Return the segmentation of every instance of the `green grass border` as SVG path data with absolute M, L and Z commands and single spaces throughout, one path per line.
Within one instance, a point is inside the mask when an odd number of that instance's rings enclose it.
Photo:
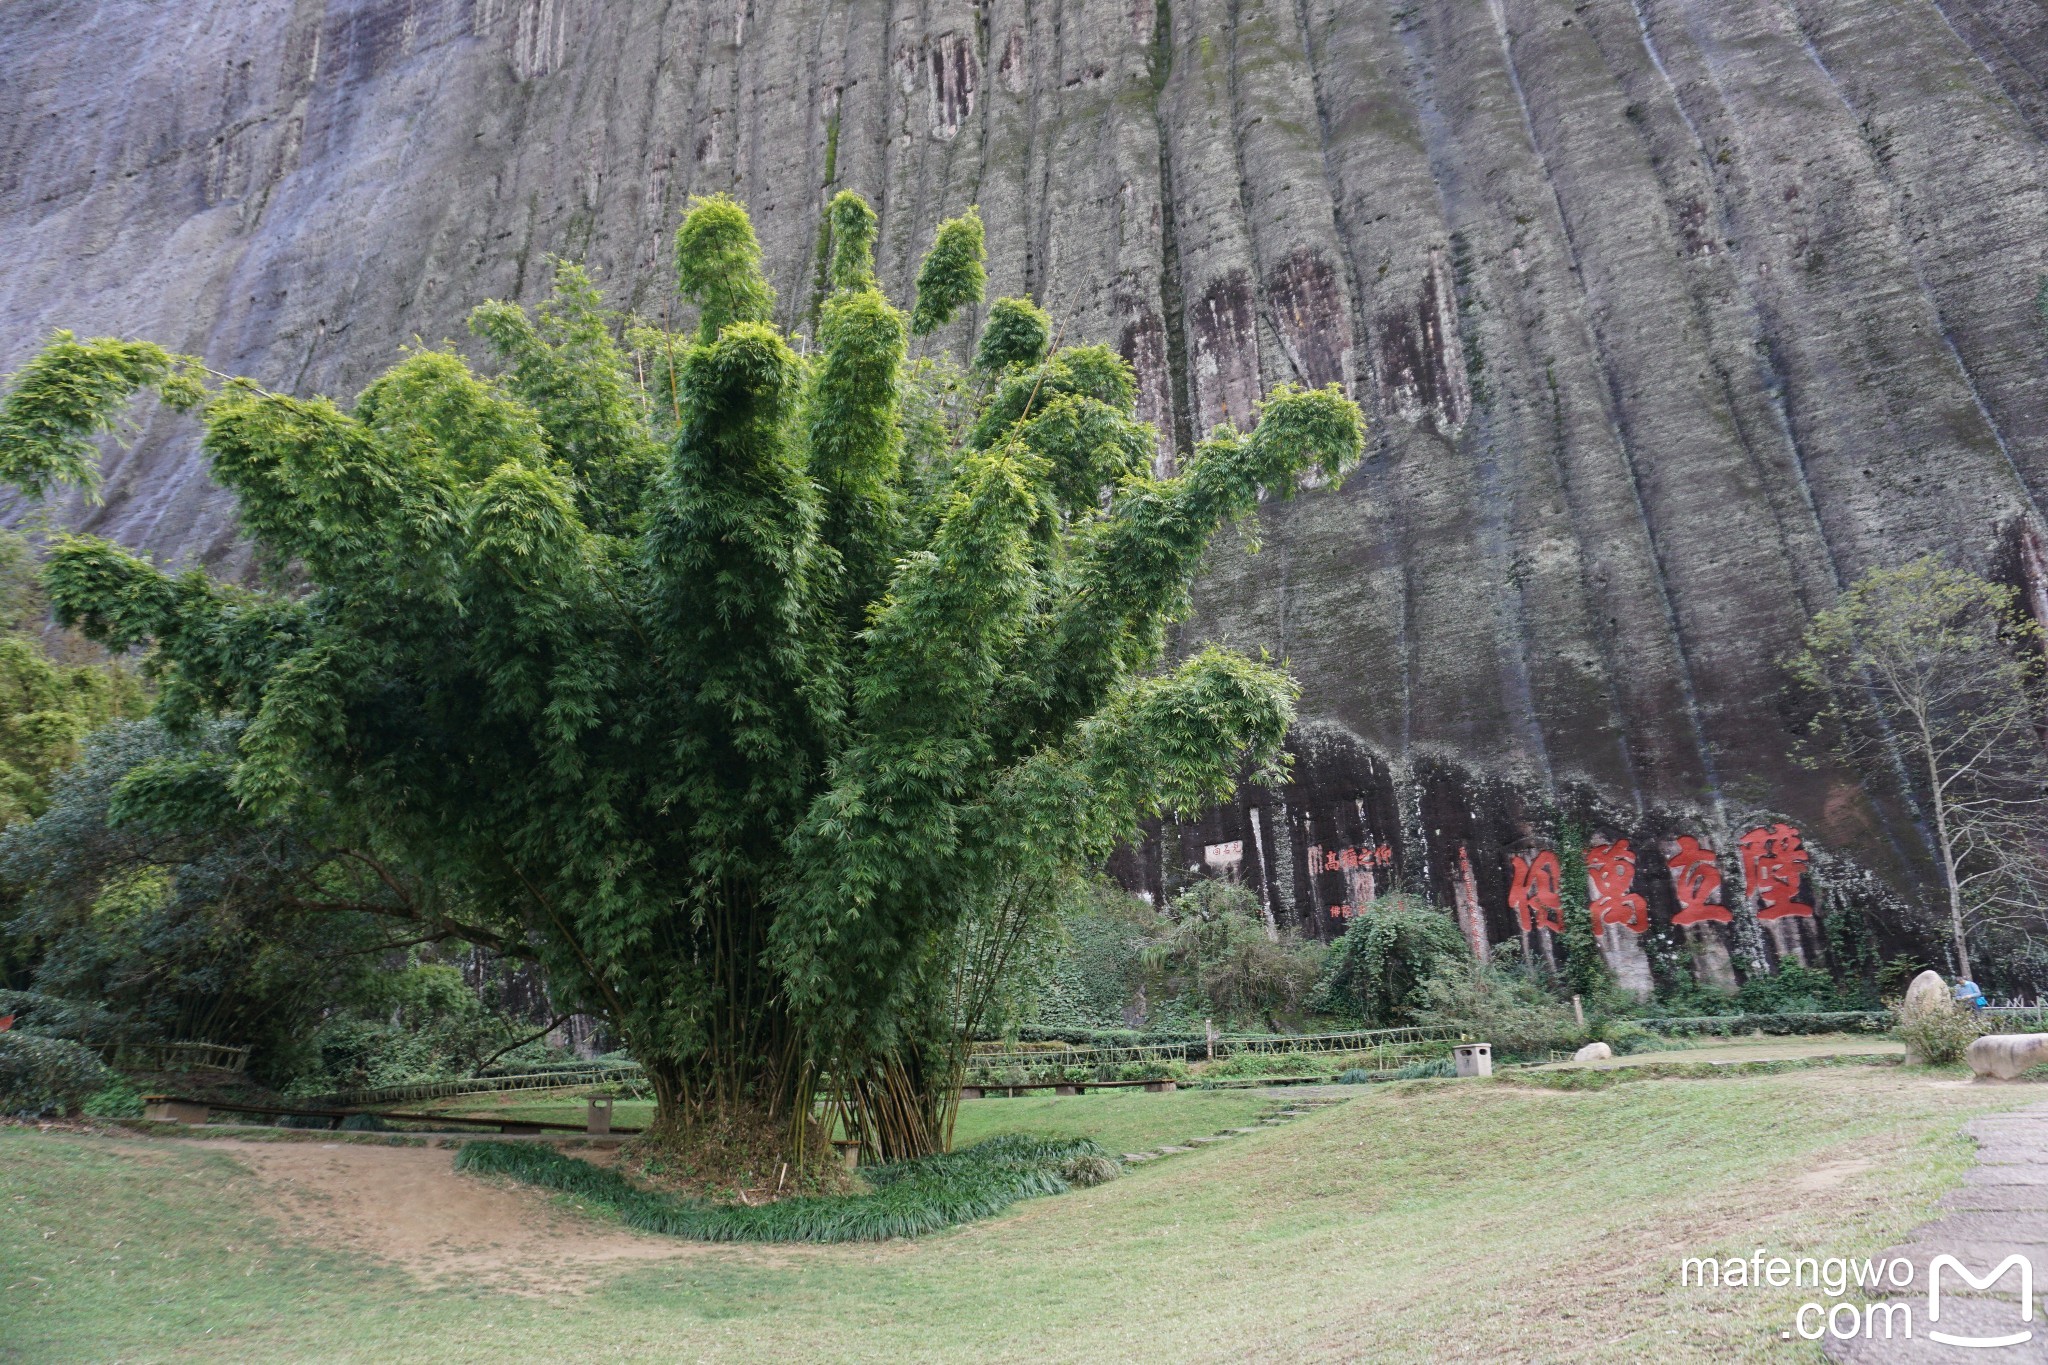
M 1825 1056 L 1746 1061 L 1646 1063 L 1575 1069 L 1517 1070 L 1495 1073 L 1491 1079 L 1500 1084 L 1564 1090 L 1595 1090 L 1614 1085 L 1654 1080 L 1700 1080 L 1769 1075 L 1810 1069 L 1846 1066 L 1902 1067 L 1903 1057 L 1888 1054 L 1838 1054 Z
M 863 1169 L 871 1193 L 845 1196 L 798 1196 L 759 1206 L 727 1204 L 644 1189 L 617 1173 L 537 1145 L 473 1140 L 460 1147 L 454 1165 L 463 1172 L 506 1176 L 576 1197 L 586 1210 L 604 1214 L 642 1231 L 703 1241 L 822 1242 L 874 1241 L 915 1236 L 993 1215 L 1021 1200 L 1111 1179 L 1119 1169 L 1104 1147 L 1090 1139 L 1042 1139 L 1005 1134 L 961 1151 Z

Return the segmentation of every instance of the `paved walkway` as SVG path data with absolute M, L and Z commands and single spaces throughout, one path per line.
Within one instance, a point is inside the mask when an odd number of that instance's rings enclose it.
M 1977 1365 L 2002 1365 L 2006 1362 L 2048 1362 L 2048 1316 L 2041 1301 L 2048 1295 L 2048 1102 L 2026 1109 L 1976 1118 L 1965 1129 L 1979 1143 L 1978 1160 L 1961 1187 L 1942 1198 L 1945 1215 L 1915 1230 L 1907 1244 L 1883 1252 L 1885 1258 L 1904 1256 L 1915 1268 L 1914 1285 L 1894 1296 L 1913 1310 L 1913 1339 L 1864 1339 L 1827 1345 L 1829 1357 L 1854 1365 L 1918 1365 L 1922 1362 L 1973 1362 Z M 2010 1271 L 1983 1291 L 1944 1271 L 1938 1322 L 1927 1322 L 1929 1263 L 1944 1254 L 1955 1257 L 1976 1274 L 1985 1275 L 2008 1256 L 2022 1254 L 2031 1262 L 2036 1302 L 2031 1320 L 2020 1319 L 2018 1276 Z M 1996 1338 L 2031 1329 L 2031 1341 L 2005 1347 L 1971 1348 L 1938 1343 L 1927 1337 L 1931 1329 L 1955 1336 Z

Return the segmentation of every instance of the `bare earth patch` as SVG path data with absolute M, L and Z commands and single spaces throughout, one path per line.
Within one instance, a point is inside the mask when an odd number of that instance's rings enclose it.
M 607 1272 L 700 1254 L 705 1248 L 575 1216 L 541 1192 L 460 1175 L 453 1170 L 454 1149 L 338 1143 L 218 1141 L 208 1149 L 228 1152 L 249 1169 L 276 1202 L 273 1211 L 286 1235 L 330 1246 L 341 1246 L 398 1265 L 429 1286 L 479 1285 L 526 1295 L 587 1290 Z

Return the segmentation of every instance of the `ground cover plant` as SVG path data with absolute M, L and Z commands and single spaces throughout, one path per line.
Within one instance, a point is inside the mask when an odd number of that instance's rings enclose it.
M 279 1188 L 252 1180 L 234 1143 L 143 1143 L 0 1129 L 0 1318 L 10 1350 L 40 1361 L 279 1355 L 327 1360 L 477 1361 L 604 1354 L 615 1359 L 1179 1360 L 1537 1358 L 1624 1362 L 1784 1361 L 1793 1293 L 1717 1294 L 1678 1286 L 1680 1255 L 1748 1255 L 1759 1244 L 1792 1254 L 1869 1255 L 1902 1239 L 1973 1158 L 1957 1127 L 1969 1115 L 2033 1102 L 2031 1087 L 1962 1088 L 1905 1068 L 1839 1067 L 1778 1075 L 1647 1082 L 1580 1094 L 1443 1082 L 1357 1087 L 1351 1103 L 1187 1155 L 1141 1166 L 1103 1187 L 1024 1202 L 970 1229 L 888 1244 L 677 1247 L 667 1258 L 564 1265 L 538 1281 L 463 1270 L 459 1219 L 436 1236 L 451 1244 L 445 1277 L 385 1265 L 341 1234 L 318 1202 L 281 1204 Z M 1169 1142 L 1218 1127 L 1200 1107 L 1241 1098 L 1224 1094 L 974 1101 L 968 1114 L 1183 1106 L 1201 1118 L 1156 1135 Z M 515 1254 L 541 1260 L 572 1232 L 535 1214 L 538 1230 Z M 1059 1322 L 1057 1340 L 1018 1324 Z
M 147 342 L 57 336 L 15 376 L 0 408 L 0 474 L 26 492 L 94 480 L 94 444 L 143 389 L 195 414 L 215 479 L 236 494 L 242 531 L 303 593 L 251 592 L 161 570 L 100 539 L 59 538 L 44 576 L 58 617 L 111 649 L 150 648 L 166 726 L 233 717 L 234 744 L 208 761 L 158 763 L 123 779 L 124 794 L 161 812 L 228 809 L 321 832 L 362 870 L 347 904 L 405 923 L 409 937 L 466 940 L 542 964 L 557 1004 L 600 1016 L 651 1077 L 663 1130 L 786 1127 L 795 1158 L 817 1150 L 803 1120 L 824 1077 L 853 1128 L 888 1158 L 943 1149 L 963 1050 L 1052 884 L 1096 864 L 1149 815 L 1224 800 L 1243 774 L 1273 776 L 1292 711 L 1294 686 L 1273 663 L 1210 647 L 1156 672 L 1210 538 L 1313 470 L 1337 478 L 1360 456 L 1363 420 L 1339 389 L 1271 391 L 1248 432 L 1223 427 L 1156 478 L 1157 433 L 1135 419 L 1131 366 L 1105 346 L 1047 350 L 1049 327 L 1028 300 L 992 304 L 957 430 L 905 366 L 908 340 L 973 310 L 981 296 L 979 217 L 942 225 L 906 320 L 873 271 L 874 213 L 850 192 L 833 199 L 826 238 L 829 291 L 803 354 L 772 322 L 774 299 L 746 213 L 724 197 L 694 202 L 676 238 L 676 277 L 695 330 L 622 329 L 581 270 L 563 264 L 543 305 L 485 304 L 471 322 L 498 370 L 481 376 L 451 349 L 414 349 L 345 407 L 214 375 Z
M 915 1236 L 992 1215 L 1020 1200 L 1114 1180 L 1119 1170 L 1107 1151 L 1089 1138 L 1049 1139 L 1006 1134 L 946 1153 L 865 1168 L 859 1173 L 870 1191 L 838 1196 L 800 1195 L 758 1205 L 723 1203 L 644 1188 L 619 1173 L 545 1146 L 483 1141 L 465 1143 L 456 1160 L 457 1168 L 470 1173 L 507 1176 L 576 1197 L 581 1207 L 611 1215 L 640 1230 L 703 1241 L 804 1242 L 872 1241 Z

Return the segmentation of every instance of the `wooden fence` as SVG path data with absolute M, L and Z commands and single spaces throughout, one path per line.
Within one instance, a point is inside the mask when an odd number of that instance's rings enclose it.
M 311 1098 L 306 1103 L 330 1109 L 451 1098 L 468 1095 L 578 1088 L 602 1084 L 616 1085 L 637 1091 L 648 1087 L 643 1069 L 637 1064 L 627 1063 L 595 1067 L 556 1069 L 342 1091 Z
M 1212 1041 L 1199 1040 L 1164 1044 L 1066 1047 L 1045 1042 L 1001 1050 L 978 1044 L 969 1057 L 969 1076 L 993 1084 L 1064 1073 L 1088 1072 L 1097 1080 L 1107 1080 L 1125 1067 L 1193 1062 L 1245 1054 L 1338 1053 L 1359 1054 L 1361 1070 L 1392 1070 L 1408 1064 L 1440 1045 L 1455 1041 L 1456 1033 L 1450 1029 L 1413 1027 L 1305 1035 L 1219 1035 Z
M 166 1072 L 172 1071 L 217 1070 L 239 1073 L 245 1071 L 251 1049 L 201 1042 L 170 1042 L 166 1043 L 121 1043 L 105 1048 L 110 1065 L 127 1069 Z

